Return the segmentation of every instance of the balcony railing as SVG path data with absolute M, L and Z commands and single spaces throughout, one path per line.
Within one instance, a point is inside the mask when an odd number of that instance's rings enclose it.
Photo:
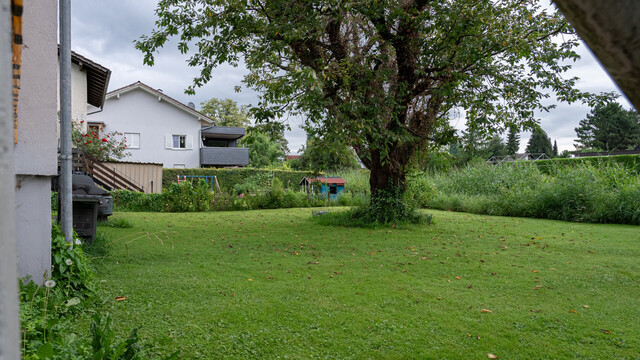
M 202 147 L 200 150 L 200 166 L 245 166 L 249 164 L 249 148 L 227 147 Z

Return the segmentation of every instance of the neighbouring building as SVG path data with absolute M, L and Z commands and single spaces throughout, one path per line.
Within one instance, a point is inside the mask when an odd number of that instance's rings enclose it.
M 77 53 L 72 51 L 71 56 L 71 113 L 72 121 L 78 125 L 83 133 L 90 131 L 100 131 L 104 125 L 98 122 L 92 123 L 87 121 L 88 114 L 102 111 L 107 91 L 111 73 L 109 69 Z M 58 121 L 57 133 L 59 139 L 59 123 Z M 59 86 L 57 86 L 58 93 L 57 94 L 59 99 Z M 58 82 L 59 80 L 59 71 L 58 73 Z M 59 100 L 57 108 L 59 109 Z
M 215 121 L 196 110 L 192 104 L 186 105 L 167 95 L 161 89 L 155 89 L 141 82 L 137 82 L 107 93 L 103 111 L 88 115 L 88 123 L 104 124 L 104 132 L 118 131 L 124 134 L 130 155 L 126 161 L 149 163 L 162 163 L 164 168 L 235 167 L 249 165 L 249 149 L 238 147 L 238 142 L 245 134 L 245 128 L 215 126 Z

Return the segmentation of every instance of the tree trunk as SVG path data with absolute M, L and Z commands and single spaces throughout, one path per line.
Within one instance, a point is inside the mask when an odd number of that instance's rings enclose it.
M 370 181 L 371 197 L 369 209 L 369 216 L 372 221 L 382 223 L 394 223 L 397 221 L 406 221 L 412 214 L 412 208 L 405 201 L 404 195 L 406 188 L 406 175 L 405 168 L 410 158 L 410 153 L 404 153 L 395 151 L 388 155 L 387 162 L 380 161 L 380 155 L 378 152 L 374 153 L 369 164 L 370 172 Z
M 398 188 L 400 192 L 404 192 L 406 188 L 406 167 L 414 151 L 400 151 L 397 149 L 390 152 L 387 161 L 383 163 L 379 152 L 377 151 L 372 154 L 369 166 L 370 172 L 370 186 L 371 194 L 375 193 L 379 190 L 384 190 L 391 186 Z

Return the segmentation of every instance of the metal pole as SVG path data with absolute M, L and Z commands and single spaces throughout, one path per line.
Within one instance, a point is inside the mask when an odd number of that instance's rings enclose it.
M 12 105 L 12 42 L 13 38 L 11 4 L 11 0 L 0 0 L 0 202 L 2 210 L 0 214 L 0 360 L 16 360 L 20 358 L 20 332 L 18 316 L 18 282 L 16 253 L 15 220 L 14 214 L 15 210 L 14 139 L 14 127 Z
M 60 75 L 60 160 L 61 167 L 60 190 L 60 196 L 61 226 L 65 236 L 65 240 L 69 242 L 73 241 L 72 185 L 72 145 L 71 134 L 72 130 L 71 119 L 71 39 L 70 22 L 71 24 L 70 0 L 59 0 L 59 29 L 60 49 L 59 53 Z

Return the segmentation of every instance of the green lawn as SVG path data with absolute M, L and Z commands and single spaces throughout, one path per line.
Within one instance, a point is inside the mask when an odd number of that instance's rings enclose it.
M 112 239 L 108 256 L 96 260 L 99 294 L 106 299 L 102 310 L 111 312 L 118 331 L 124 335 L 141 324 L 140 336 L 162 354 L 179 350 L 181 359 L 255 358 L 324 359 L 486 359 L 489 352 L 503 359 L 639 359 L 640 355 L 640 230 L 637 226 L 597 225 L 431 211 L 435 221 L 433 225 L 377 230 L 320 226 L 310 220 L 310 208 L 262 211 L 165 214 L 153 213 L 117 213 L 133 223 L 132 229 L 99 228 Z M 115 296 L 126 296 L 126 301 L 114 301 Z

